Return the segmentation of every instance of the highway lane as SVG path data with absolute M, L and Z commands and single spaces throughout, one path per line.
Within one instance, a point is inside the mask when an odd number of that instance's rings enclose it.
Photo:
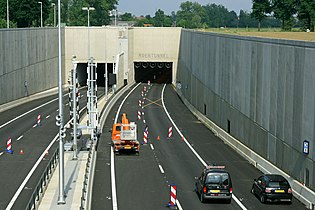
M 16 120 L 0 129 L 2 144 L 1 150 L 5 149 L 5 147 L 7 136 L 11 136 L 14 153 L 13 155 L 4 153 L 0 158 L 0 166 L 1 170 L 0 175 L 0 185 L 6 190 L 0 191 L 0 210 L 5 209 L 7 205 L 39 157 L 58 132 L 58 128 L 55 124 L 55 117 L 58 113 L 58 100 L 54 100 L 54 101 Z M 46 166 L 50 157 L 49 155 L 48 157 L 41 161 L 38 167 L 35 171 L 33 175 L 27 183 L 25 188 L 19 196 L 12 209 L 24 209 L 34 188 L 37 183 L 42 172 Z M 2 120 L 4 119 L 8 121 L 13 118 L 53 99 L 54 96 L 44 98 L 21 105 L 13 109 L 0 113 L 0 117 L 2 124 L 6 122 Z M 81 108 L 86 102 L 86 88 L 80 91 L 85 96 L 80 100 Z M 65 105 L 65 121 L 69 121 L 69 109 L 68 105 Z M 38 114 L 41 114 L 41 126 L 32 127 L 36 124 Z M 52 153 L 57 148 L 58 144 L 53 144 L 49 152 Z M 64 98 L 64 104 L 68 104 L 68 94 Z M 21 148 L 25 151 L 23 155 L 19 154 Z M 71 138 L 68 134 L 66 139 Z
M 118 209 L 159 209 L 164 208 L 169 201 L 169 183 L 176 184 L 177 186 L 178 199 L 183 209 L 239 209 L 241 208 L 234 199 L 230 205 L 223 202 L 208 202 L 204 204 L 200 202 L 197 194 L 193 191 L 194 187 L 194 176 L 200 176 L 203 166 L 199 159 L 195 156 L 178 134 L 173 127 L 173 139 L 167 139 L 168 128 L 171 124 L 162 107 L 161 98 L 162 86 L 154 84 L 149 92 L 144 107 L 144 115 L 146 123 L 149 127 L 149 141 L 153 146 L 154 150 L 148 145 L 141 146 L 140 156 L 136 156 L 131 154 L 124 154 L 119 156 L 115 156 L 115 161 L 117 193 Z M 233 184 L 233 193 L 244 206 L 248 209 L 305 209 L 305 207 L 295 199 L 291 205 L 283 204 L 261 204 L 257 198 L 250 193 L 250 190 L 253 179 L 258 177 L 261 173 L 219 139 L 195 118 L 183 104 L 174 91 L 171 86 L 167 86 L 165 93 L 165 103 L 172 118 L 183 133 L 185 137 L 205 162 L 221 164 L 225 165 L 227 170 L 231 173 Z M 102 159 L 97 162 L 96 172 L 93 193 L 93 205 L 96 204 L 93 209 L 112 209 L 111 201 L 110 176 L 109 171 L 110 133 L 102 134 L 98 151 L 102 150 Z M 125 104 L 122 109 L 121 113 L 126 112 L 131 121 L 137 121 L 138 102 L 143 85 L 142 85 L 127 99 Z M 143 120 L 137 122 L 138 126 L 138 136 L 142 142 L 144 125 Z M 105 124 L 105 129 L 109 129 L 114 121 L 108 119 Z M 97 175 L 99 171 L 103 171 L 103 177 Z M 164 174 L 159 168 L 159 164 L 163 168 Z M 113 119 L 114 111 L 110 115 Z M 161 140 L 156 140 L 159 135 Z

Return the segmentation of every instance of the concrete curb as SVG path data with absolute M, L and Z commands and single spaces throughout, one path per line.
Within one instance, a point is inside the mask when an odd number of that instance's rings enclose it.
M 253 165 L 258 169 L 264 173 L 273 173 L 280 174 L 285 177 L 286 177 L 292 187 L 294 196 L 304 204 L 310 209 L 314 209 L 315 203 L 315 192 L 306 187 L 289 175 L 284 172 L 280 169 L 262 157 L 235 138 L 227 133 L 213 122 L 201 113 L 183 97 L 180 90 L 174 88 L 177 93 L 184 103 L 193 114 L 207 127 L 217 136 L 233 149 L 246 159 Z

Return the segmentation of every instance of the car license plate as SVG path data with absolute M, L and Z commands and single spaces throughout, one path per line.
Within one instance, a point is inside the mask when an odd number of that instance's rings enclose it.
M 131 147 L 130 146 L 126 146 L 123 148 L 127 149 L 131 149 Z
M 284 193 L 284 190 L 275 190 L 276 193 Z
M 210 190 L 211 193 L 220 193 L 220 190 Z

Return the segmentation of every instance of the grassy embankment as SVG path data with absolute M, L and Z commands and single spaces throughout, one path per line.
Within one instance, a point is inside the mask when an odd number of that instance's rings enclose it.
M 267 38 L 285 39 L 294 40 L 301 40 L 315 42 L 315 32 L 300 32 L 296 31 L 288 32 L 281 31 L 281 29 L 277 28 L 262 28 L 261 31 L 258 31 L 257 28 L 212 28 L 203 30 L 201 31 L 205 31 L 214 32 L 232 34 L 246 36 L 262 37 Z

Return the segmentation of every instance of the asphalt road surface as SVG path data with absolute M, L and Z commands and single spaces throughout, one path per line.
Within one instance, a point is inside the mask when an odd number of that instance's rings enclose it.
M 140 84 L 126 100 L 119 114 L 126 113 L 130 121 L 136 122 L 138 127 L 138 140 L 143 143 L 143 131 L 147 124 L 149 132 L 149 140 L 147 145 L 141 145 L 139 156 L 132 153 L 125 153 L 114 156 L 115 180 L 115 189 L 112 189 L 111 168 L 111 141 L 109 132 L 113 123 L 118 107 L 124 96 L 118 101 L 106 120 L 97 150 L 97 157 L 93 189 L 92 209 L 115 209 L 116 203 L 112 201 L 117 200 L 117 209 L 124 210 L 166 209 L 170 199 L 170 184 L 177 185 L 177 198 L 180 204 L 179 209 L 186 209 L 190 210 L 201 209 L 241 209 L 239 202 L 243 205 L 245 209 L 306 209 L 298 200 L 294 199 L 291 205 L 284 203 L 272 203 L 262 204 L 250 191 L 254 179 L 263 174 L 255 168 L 217 137 L 192 115 L 176 94 L 171 85 L 166 86 L 164 94 L 164 100 L 166 108 L 171 117 L 193 149 L 199 154 L 201 159 L 208 164 L 215 163 L 219 165 L 225 165 L 232 178 L 234 198 L 230 205 L 224 202 L 216 201 L 201 203 L 196 192 L 194 192 L 194 178 L 201 175 L 204 166 L 175 129 L 164 110 L 161 97 L 163 85 L 154 84 L 149 89 L 142 109 L 138 104 L 138 100 L 142 99 L 141 92 L 146 84 Z M 173 129 L 172 138 L 167 137 L 170 125 Z M 143 112 L 141 120 L 137 120 L 137 111 Z
M 60 129 L 55 125 L 56 120 L 55 118 L 58 113 L 58 96 L 56 95 L 51 96 L 36 100 L 30 102 L 0 113 L 0 138 L 1 142 L 0 147 L 0 184 L 1 188 L 0 193 L 0 210 L 5 210 L 16 192 L 34 165 L 50 143 L 58 133 Z M 49 151 L 49 155 L 42 160 L 13 205 L 12 209 L 25 209 L 33 191 L 50 159 L 51 155 L 58 147 L 58 143 L 54 143 Z M 65 123 L 70 119 L 68 101 L 69 103 L 68 95 L 64 95 L 64 109 Z M 80 100 L 80 108 L 86 105 L 86 88 L 79 91 L 83 96 Z M 5 152 L 6 148 L 6 143 L 8 138 L 11 138 L 13 153 L 12 155 Z M 38 113 L 41 115 L 41 126 L 36 126 Z M 68 131 L 68 134 L 66 138 L 68 140 L 71 138 Z M 97 94 L 103 94 L 100 90 Z M 23 154 L 19 154 L 21 150 L 23 150 Z

